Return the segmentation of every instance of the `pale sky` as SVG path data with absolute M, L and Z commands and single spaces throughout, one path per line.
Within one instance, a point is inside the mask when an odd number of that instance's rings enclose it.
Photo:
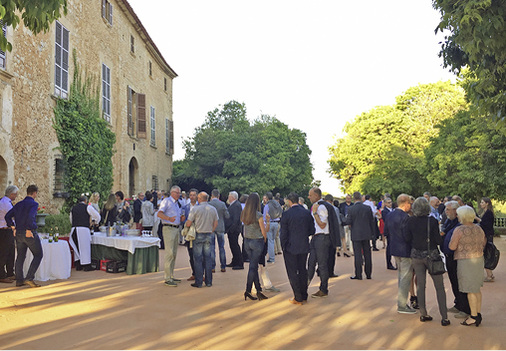
M 442 36 L 433 34 L 441 15 L 431 7 L 431 0 L 371 0 L 357 1 L 323 0 L 304 1 L 294 0 L 247 1 L 239 0 L 218 1 L 210 0 L 128 0 L 167 62 L 178 75 L 173 84 L 173 115 L 175 130 L 175 160 L 184 159 L 182 140 L 192 136 L 194 129 L 203 123 L 208 112 L 231 100 L 245 103 L 250 121 L 263 114 L 275 116 L 291 128 L 299 128 L 307 134 L 307 142 L 312 152 L 311 158 L 314 178 L 322 181 L 322 191 L 336 195 L 341 194 L 338 181 L 331 178 L 328 172 L 329 147 L 333 142 L 335 135 L 341 135 L 345 123 L 376 106 L 394 104 L 396 96 L 413 86 L 445 80 L 455 81 L 454 76 L 442 67 L 442 59 L 438 57 Z

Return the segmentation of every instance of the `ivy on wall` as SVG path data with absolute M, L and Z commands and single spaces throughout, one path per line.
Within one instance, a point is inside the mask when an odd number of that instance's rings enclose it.
M 76 203 L 79 196 L 83 193 L 99 192 L 102 199 L 106 199 L 110 193 L 113 183 L 113 167 L 112 162 L 113 148 L 115 141 L 115 135 L 110 129 L 108 123 L 101 117 L 99 90 L 91 77 L 87 76 L 83 79 L 76 55 L 75 49 L 73 54 L 74 72 L 68 99 L 58 99 L 54 112 L 55 116 L 53 126 L 56 131 L 65 167 L 64 186 L 69 195 L 61 211 L 67 212 Z

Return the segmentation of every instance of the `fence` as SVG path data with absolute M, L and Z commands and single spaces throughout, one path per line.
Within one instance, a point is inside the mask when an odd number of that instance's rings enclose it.
M 506 217 L 496 217 L 494 221 L 494 227 L 499 228 L 506 228 Z

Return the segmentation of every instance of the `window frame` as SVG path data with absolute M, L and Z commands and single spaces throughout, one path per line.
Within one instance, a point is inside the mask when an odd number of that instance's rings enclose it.
M 107 122 L 111 123 L 111 81 L 110 68 L 106 64 L 102 63 L 102 107 L 103 117 Z M 105 75 L 105 80 L 104 78 Z
M 154 106 L 150 106 L 150 146 L 155 147 L 156 145 L 156 111 Z
M 58 21 L 56 21 L 55 28 L 55 73 L 54 80 L 55 92 L 54 90 L 56 96 L 66 99 L 68 96 L 69 91 L 68 87 L 69 75 L 69 57 L 70 35 L 70 31 Z M 64 88 L 63 79 L 64 75 L 66 75 L 66 85 Z M 58 42 L 58 36 L 60 36 L 61 42 Z M 58 73 L 61 74 L 58 80 Z M 66 35 L 66 44 L 65 41 L 65 33 Z M 66 54 L 66 63 L 65 60 L 65 52 Z M 59 58 L 60 63 L 57 62 Z

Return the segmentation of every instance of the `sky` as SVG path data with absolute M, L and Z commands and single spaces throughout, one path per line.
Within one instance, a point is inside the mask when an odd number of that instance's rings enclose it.
M 263 114 L 274 116 L 289 126 L 305 131 L 310 149 L 314 180 L 321 180 L 322 191 L 341 196 L 340 183 L 328 173 L 329 146 L 333 145 L 336 137 L 342 137 L 344 124 L 376 106 L 393 104 L 396 97 L 412 86 L 445 80 L 455 81 L 455 76 L 442 67 L 442 59 L 438 57 L 442 35 L 435 35 L 434 31 L 440 21 L 440 14 L 433 9 L 429 0 L 365 0 L 361 1 L 319 0 L 306 1 L 294 0 L 221 0 L 128 0 L 130 4 L 169 65 L 178 74 L 173 83 L 173 116 L 175 132 L 175 160 L 184 159 L 183 140 L 192 137 L 195 128 L 203 123 L 208 112 L 232 100 L 246 104 L 248 119 L 253 120 Z

